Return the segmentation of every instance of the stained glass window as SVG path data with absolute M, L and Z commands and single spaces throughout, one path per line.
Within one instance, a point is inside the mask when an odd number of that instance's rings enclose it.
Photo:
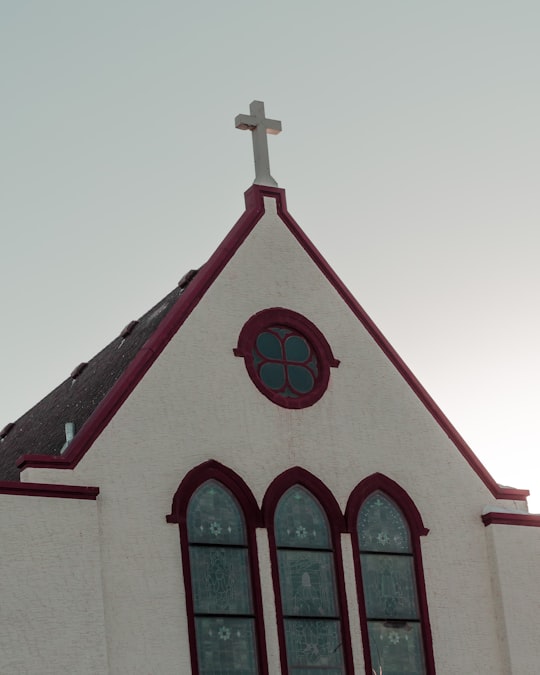
M 363 589 L 372 668 L 375 673 L 381 672 L 385 675 L 422 675 L 426 673 L 414 563 L 410 532 L 405 518 L 395 503 L 379 490 L 365 500 L 358 515 L 357 526 Z
M 255 630 L 255 623 L 246 530 L 243 514 L 231 493 L 217 481 L 209 480 L 199 487 L 192 496 L 187 509 L 187 524 L 193 605 L 194 609 L 199 675 L 255 675 L 259 673 Z
M 291 675 L 315 675 L 323 672 L 327 675 L 344 675 L 341 626 L 336 589 L 334 559 L 328 522 L 325 514 L 320 505 L 312 495 L 300 485 L 295 485 L 284 494 L 277 505 L 274 523 L 288 668 Z
M 312 391 L 319 373 L 317 356 L 305 337 L 289 328 L 281 326 L 271 326 L 258 334 L 252 352 L 253 362 L 261 382 L 268 388 L 286 398 L 297 398 Z

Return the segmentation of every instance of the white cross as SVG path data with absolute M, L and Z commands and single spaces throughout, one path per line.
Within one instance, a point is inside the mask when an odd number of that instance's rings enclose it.
M 253 101 L 250 105 L 250 115 L 241 114 L 236 116 L 235 121 L 236 128 L 244 130 L 248 129 L 252 132 L 252 136 L 255 167 L 255 184 L 277 187 L 277 183 L 270 174 L 267 134 L 277 135 L 281 132 L 282 126 L 280 121 L 265 118 L 264 103 L 260 101 Z

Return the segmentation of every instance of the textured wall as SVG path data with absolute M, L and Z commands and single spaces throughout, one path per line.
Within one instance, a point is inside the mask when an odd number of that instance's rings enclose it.
M 96 501 L 0 495 L 0 621 L 0 674 L 5 675 L 92 675 L 107 672 L 106 650 L 103 620 L 104 613 L 102 600 L 100 554 Z
M 539 642 L 538 619 L 540 615 L 540 596 L 538 590 L 540 586 L 540 529 L 535 527 L 493 524 L 487 528 L 488 541 L 493 552 L 493 585 L 500 604 L 499 614 L 502 618 L 501 633 L 506 633 L 507 648 L 506 655 L 510 673 L 536 673 L 539 669 Z

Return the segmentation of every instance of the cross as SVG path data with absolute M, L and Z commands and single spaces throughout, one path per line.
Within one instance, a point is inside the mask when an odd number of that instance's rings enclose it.
M 277 187 L 277 183 L 270 174 L 267 134 L 277 135 L 281 132 L 282 126 L 280 121 L 265 118 L 264 103 L 260 101 L 253 101 L 250 105 L 250 115 L 238 114 L 235 119 L 235 124 L 236 128 L 244 130 L 250 130 L 252 134 L 253 147 L 255 166 L 255 184 Z

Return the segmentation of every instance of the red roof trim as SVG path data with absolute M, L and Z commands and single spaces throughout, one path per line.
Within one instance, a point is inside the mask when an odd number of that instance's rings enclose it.
M 13 495 L 48 497 L 89 500 L 95 500 L 100 491 L 98 487 L 47 484 L 13 481 L 0 481 L 0 494 Z
M 518 513 L 490 512 L 482 515 L 482 520 L 485 526 L 488 526 L 492 524 L 513 525 L 521 526 L 540 527 L 540 514 Z
M 73 469 L 91 446 L 176 332 L 195 308 L 208 289 L 253 229 L 264 213 L 264 197 L 274 197 L 277 203 L 277 212 L 283 222 L 353 312 L 425 406 L 462 455 L 496 499 L 523 500 L 530 494 L 527 490 L 500 487 L 454 427 L 329 265 L 311 241 L 287 211 L 284 189 L 253 185 L 245 193 L 246 210 L 205 265 L 200 270 L 154 333 L 75 437 L 63 456 L 24 455 L 17 462 L 19 468 L 33 467 Z
M 189 284 L 169 313 L 138 353 L 125 371 L 81 428 L 66 451 L 63 456 L 31 455 L 23 455 L 16 463 L 21 470 L 28 467 L 73 469 L 98 437 L 173 336 L 188 317 L 264 213 L 263 195 L 278 197 L 284 191 L 260 186 L 252 186 L 245 194 L 246 210 L 207 262 Z

